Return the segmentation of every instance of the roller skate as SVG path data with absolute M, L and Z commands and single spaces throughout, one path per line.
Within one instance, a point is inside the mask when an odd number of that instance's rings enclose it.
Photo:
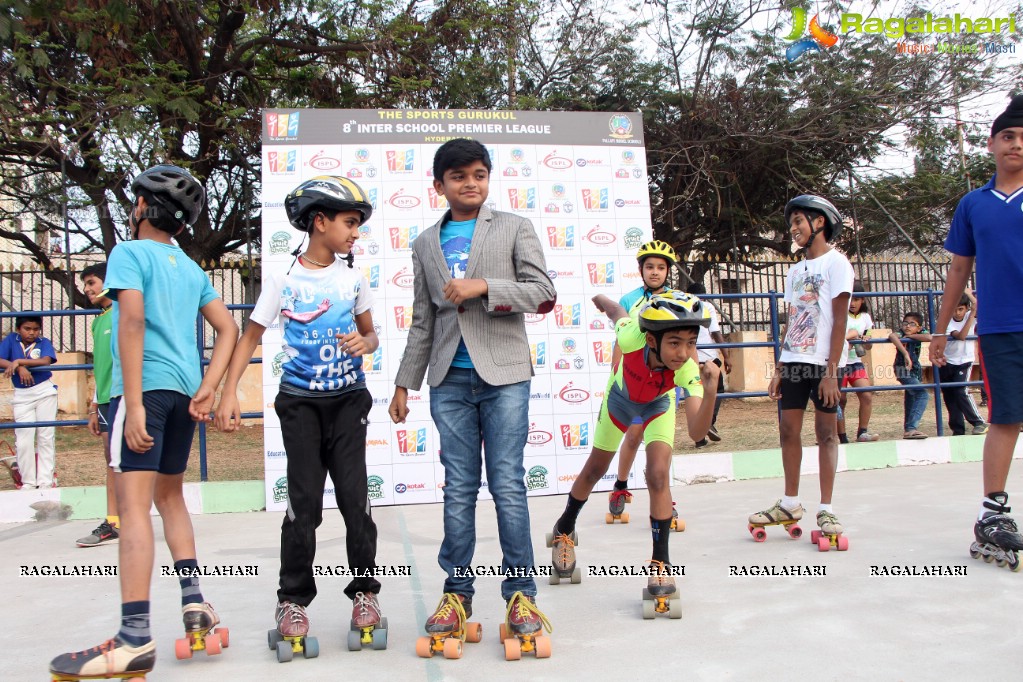
M 624 524 L 629 523 L 630 517 L 629 513 L 624 511 L 625 504 L 632 502 L 632 494 L 626 489 L 617 489 L 610 492 L 609 497 L 609 511 L 606 515 L 605 519 L 607 524 L 613 524 L 616 519 Z
M 364 645 L 369 645 L 375 650 L 387 649 L 387 618 L 381 616 L 379 603 L 376 594 L 357 592 L 355 597 L 350 629 L 348 636 L 348 650 L 357 651 L 362 649 Z
M 220 654 L 222 649 L 229 647 L 229 628 L 213 628 L 221 622 L 209 603 L 191 603 L 182 607 L 182 615 L 185 628 L 186 637 L 175 641 L 175 654 L 178 659 L 190 659 L 195 651 L 205 650 L 208 656 Z
M 51 660 L 50 669 L 52 682 L 94 679 L 123 679 L 132 682 L 144 682 L 146 674 L 152 671 L 156 661 L 156 642 L 152 641 L 138 647 L 131 646 L 116 636 L 89 650 L 63 654 Z
M 984 506 L 992 511 L 985 514 L 984 518 L 976 522 L 974 529 L 976 541 L 971 544 L 970 553 L 974 559 L 983 558 L 987 563 L 996 562 L 999 567 L 1007 567 L 1016 573 L 1023 569 L 1023 564 L 1019 557 L 1019 550 L 1023 550 L 1023 539 L 1014 520 L 1007 515 L 1011 510 L 1006 504 L 1009 497 L 1004 493 L 996 493 L 990 496 L 999 503 L 994 505 L 985 499 Z
M 470 598 L 452 593 L 445 593 L 433 615 L 426 621 L 426 630 L 428 636 L 418 638 L 416 645 L 417 656 L 431 659 L 435 653 L 442 652 L 445 659 L 456 659 L 462 656 L 463 642 L 478 643 L 482 637 L 481 623 L 467 622 L 472 613 L 472 604 Z
M 517 591 L 507 602 L 506 617 L 505 622 L 500 625 L 499 635 L 505 649 L 506 660 L 519 660 L 523 653 L 535 653 L 536 658 L 547 658 L 551 656 L 551 641 L 549 636 L 543 634 L 543 628 L 552 633 L 552 627 L 548 619 L 535 605 L 535 598 Z
M 811 542 L 818 546 L 819 551 L 824 552 L 828 551 L 832 548 L 837 548 L 838 551 L 846 551 L 849 546 L 849 541 L 843 534 L 844 529 L 833 513 L 825 511 L 819 511 L 816 517 L 820 530 L 811 531 Z
M 292 602 L 284 601 L 277 604 L 275 615 L 277 628 L 268 631 L 268 645 L 270 649 L 276 651 L 277 660 L 281 663 L 291 661 L 295 653 L 302 653 L 306 659 L 318 657 L 319 650 L 317 638 L 308 636 L 309 622 L 305 607 Z
M 556 525 L 553 532 L 546 535 L 546 546 L 552 548 L 552 571 L 549 577 L 549 584 L 554 585 L 560 584 L 562 579 L 570 579 L 572 584 L 578 584 L 581 580 L 581 568 L 576 564 L 575 547 L 579 542 L 575 530 L 569 535 L 558 532 Z
M 673 501 L 672 517 L 670 529 L 677 532 L 684 532 L 686 529 L 686 524 L 684 519 L 680 518 L 679 514 L 674 502 Z
M 657 613 L 667 613 L 671 619 L 680 619 L 682 615 L 681 602 L 679 601 L 674 577 L 671 572 L 671 565 L 652 559 L 647 569 L 649 575 L 647 587 L 643 589 L 642 595 L 643 603 L 643 619 L 654 619 Z
M 793 540 L 801 537 L 802 531 L 797 522 L 803 517 L 803 509 L 801 505 L 792 511 L 782 508 L 780 498 L 771 508 L 750 515 L 748 529 L 756 542 L 765 542 L 767 535 L 765 527 L 773 525 L 782 525 Z

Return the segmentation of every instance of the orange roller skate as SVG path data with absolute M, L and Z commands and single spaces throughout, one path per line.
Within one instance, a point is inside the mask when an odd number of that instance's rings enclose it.
M 629 513 L 624 511 L 625 505 L 632 502 L 632 494 L 626 489 L 614 490 L 609 493 L 609 511 L 606 515 L 605 519 L 607 524 L 612 524 L 617 520 L 624 524 L 629 523 L 630 519 Z
M 190 659 L 195 651 L 205 650 L 208 655 L 216 655 L 229 646 L 229 628 L 215 628 L 220 622 L 219 618 L 209 603 L 192 603 L 185 605 L 182 609 L 182 616 L 185 628 L 186 637 L 175 641 L 175 654 L 178 659 Z
M 426 627 L 427 636 L 418 638 L 416 645 L 417 656 L 431 658 L 436 653 L 443 653 L 444 658 L 455 659 L 462 657 L 463 642 L 477 643 L 482 640 L 482 624 L 467 621 L 472 613 L 471 599 L 452 593 L 445 593 L 433 615 L 427 620 Z
M 543 628 L 552 633 L 552 627 L 549 620 L 536 606 L 534 597 L 524 595 L 522 592 L 517 592 L 507 601 L 506 621 L 500 625 L 499 636 L 505 648 L 506 660 L 519 660 L 523 653 L 535 653 L 536 658 L 546 658 L 551 656 L 551 641 L 549 636 L 543 634 Z

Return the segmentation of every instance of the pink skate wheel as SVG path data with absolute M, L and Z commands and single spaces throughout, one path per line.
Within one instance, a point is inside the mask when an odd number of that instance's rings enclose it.
M 465 627 L 466 641 L 470 643 L 479 643 L 482 639 L 482 627 L 480 623 L 474 622 L 466 622 Z
M 825 536 L 821 536 L 818 540 L 818 547 L 820 552 L 828 552 L 831 546 L 829 538 Z
M 849 546 L 849 540 L 844 536 L 839 536 L 837 540 L 837 549 L 840 551 L 847 551 Z
M 177 659 L 182 660 L 192 658 L 193 653 L 189 639 L 185 638 L 186 639 L 179 639 L 175 641 L 175 654 Z
M 508 637 L 506 624 L 502 622 L 499 626 L 499 639 L 502 643 L 506 641 Z
M 229 648 L 229 629 L 225 627 L 214 629 L 214 632 L 218 634 L 220 638 L 221 644 L 223 648 Z
M 517 637 L 510 637 L 504 640 L 505 656 L 507 660 L 521 660 L 521 643 Z
M 761 543 L 765 541 L 767 536 L 766 531 L 762 528 L 756 528 L 753 532 L 753 537 L 756 542 Z
M 432 637 L 422 636 L 417 639 L 416 646 L 416 652 L 419 657 L 426 658 L 432 658 L 433 654 L 432 643 Z
M 551 655 L 551 641 L 549 637 L 544 635 L 537 635 L 535 638 L 535 651 L 536 658 L 549 658 Z
M 815 530 L 811 532 L 811 541 L 813 544 L 817 544 L 819 539 L 821 535 L 821 531 L 819 530 Z
M 449 638 L 444 641 L 443 650 L 444 659 L 459 659 L 462 655 L 462 643 L 461 639 L 455 638 Z
M 792 524 L 787 527 L 787 531 L 791 538 L 796 539 L 800 538 L 802 534 L 802 529 L 796 524 Z
M 217 655 L 221 653 L 222 649 L 222 643 L 218 632 L 210 632 L 204 637 L 204 642 L 207 655 Z

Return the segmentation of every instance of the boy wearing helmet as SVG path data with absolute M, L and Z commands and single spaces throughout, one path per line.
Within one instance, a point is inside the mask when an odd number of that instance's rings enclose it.
M 150 584 L 154 553 L 151 509 L 154 503 L 162 518 L 166 538 L 181 587 L 183 618 L 188 639 L 202 639 L 212 652 L 222 643 L 218 632 L 208 633 L 220 620 L 203 598 L 196 575 L 198 568 L 193 530 L 181 488 L 194 432 L 194 421 L 206 420 L 238 334 L 237 325 L 203 271 L 171 239 L 199 219 L 205 196 L 200 183 L 186 170 L 172 165 L 156 165 L 137 176 L 130 187 L 135 198 L 128 219 L 134 240 L 116 245 L 110 254 L 105 281 L 108 296 L 112 301 L 111 464 L 114 469 L 120 524 L 119 565 L 122 604 L 121 627 L 116 636 L 91 649 L 56 657 L 49 668 L 55 676 L 71 678 L 140 675 L 153 669 L 157 650 L 150 631 Z M 216 333 L 211 361 L 203 377 L 196 342 L 196 314 L 200 312 Z
M 804 516 L 798 497 L 799 476 L 802 456 L 801 433 L 804 414 L 808 401 L 812 400 L 815 407 L 815 431 L 819 449 L 819 470 L 821 497 L 817 519 L 821 533 L 835 538 L 843 530 L 832 510 L 832 496 L 838 460 L 837 407 L 840 397 L 837 371 L 846 363 L 845 342 L 849 304 L 854 278 L 853 270 L 847 258 L 828 243 L 836 239 L 842 228 L 842 216 L 830 202 L 820 196 L 802 195 L 790 200 L 785 208 L 785 219 L 795 244 L 804 252 L 806 258 L 791 267 L 787 275 L 784 301 L 789 305 L 781 352 L 768 391 L 770 398 L 781 401 L 780 439 L 785 480 L 783 497 L 769 509 L 750 515 L 751 532 L 765 525 L 785 524 L 794 538 L 800 533 L 794 523 Z M 765 536 L 761 530 L 753 536 L 760 542 Z
M 712 420 L 719 368 L 712 363 L 705 363 L 702 373 L 696 361 L 698 330 L 710 322 L 708 305 L 683 292 L 672 291 L 654 295 L 640 307 L 635 319 L 624 308 L 604 295 L 593 297 L 594 304 L 612 320 L 622 356 L 613 366 L 598 418 L 592 451 L 572 487 L 564 513 L 557 521 L 548 539 L 555 573 L 563 578 L 575 573 L 576 520 L 591 491 L 607 470 L 626 431 L 638 416 L 642 425 L 647 457 L 646 474 L 649 491 L 653 549 L 649 567 L 648 591 L 655 597 L 671 598 L 676 589 L 668 551 L 668 539 L 672 518 L 672 501 L 670 489 L 670 465 L 675 432 L 674 388 L 682 388 L 689 435 L 694 441 L 705 437 Z M 572 582 L 579 581 L 577 572 Z
M 239 382 L 266 328 L 279 320 L 284 354 L 280 390 L 273 404 L 280 420 L 287 460 L 288 508 L 281 528 L 281 564 L 275 616 L 278 650 L 290 658 L 292 644 L 280 638 L 305 638 L 310 627 L 306 609 L 317 594 L 313 573 L 317 528 L 321 522 L 325 480 L 328 472 L 333 480 L 338 508 L 345 521 L 348 564 L 355 575 L 344 591 L 354 603 L 351 634 L 368 633 L 380 624 L 379 581 L 375 580 L 377 531 L 371 515 L 368 495 L 365 448 L 368 416 L 372 403 L 362 368 L 363 357 L 372 354 L 380 344 L 372 322 L 372 293 L 364 274 L 353 266 L 352 248 L 359 235 L 359 227 L 371 217 L 372 208 L 363 189 L 346 177 L 318 176 L 302 183 L 285 198 L 285 209 L 292 226 L 309 234 L 309 246 L 287 274 L 269 274 L 238 346 L 234 351 L 217 414 L 217 428 L 233 432 L 240 424 L 241 413 L 236 393 Z M 309 649 L 317 645 L 309 638 Z
M 949 325 L 976 263 L 977 306 L 984 316 L 977 326 L 982 370 L 989 397 L 989 428 L 985 437 L 983 453 L 983 485 L 984 495 L 974 528 L 975 540 L 970 549 L 973 558 L 984 558 L 1017 571 L 1022 569 L 1018 551 L 1023 550 L 1023 538 L 1009 513 L 1007 480 L 1023 417 L 1023 394 L 1019 391 L 1023 378 L 1023 309 L 1018 296 L 1023 287 L 1023 261 L 1018 257 L 1023 246 L 1023 111 L 1023 95 L 1016 95 L 992 124 L 988 148 L 994 158 L 996 173 L 987 184 L 967 194 L 958 204 L 944 247 L 953 254 L 929 355 L 936 366 L 945 367 Z
M 636 255 L 643 285 L 625 294 L 620 298 L 619 303 L 632 317 L 636 317 L 641 306 L 650 300 L 651 296 L 668 291 L 667 282 L 671 269 L 678 261 L 674 249 L 668 244 L 660 240 L 653 240 L 640 245 Z M 623 513 L 624 505 L 631 500 L 632 495 L 628 490 L 629 477 L 641 442 L 643 433 L 642 423 L 638 416 L 627 430 L 620 448 L 618 470 L 614 488 L 609 494 L 609 510 L 612 515 L 619 516 Z M 621 350 L 616 344 L 611 363 L 616 364 L 621 355 Z

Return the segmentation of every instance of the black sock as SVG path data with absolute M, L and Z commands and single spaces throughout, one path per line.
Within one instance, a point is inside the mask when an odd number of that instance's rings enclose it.
M 868 430 L 867 428 L 859 428 L 857 432 L 857 437 L 861 436 L 869 431 Z
M 122 610 L 121 625 L 118 635 L 120 639 L 133 647 L 137 647 L 146 644 L 151 641 L 150 622 L 150 601 L 137 601 L 122 603 Z
M 203 603 L 203 597 L 199 586 L 198 567 L 197 561 L 195 558 L 176 561 L 173 567 L 179 578 L 179 582 L 181 589 L 181 600 L 182 606 L 192 603 Z
M 626 490 L 628 487 L 628 480 L 623 481 L 623 480 L 616 479 L 614 486 L 614 490 Z
M 576 499 L 569 493 L 565 510 L 556 523 L 556 532 L 563 533 L 570 536 L 574 531 L 577 518 L 586 500 L 581 501 Z
M 848 444 L 848 440 L 847 435 L 846 433 L 840 433 L 838 434 L 839 442 L 843 444 Z
M 652 559 L 666 564 L 670 563 L 669 558 L 669 545 L 670 527 L 672 519 L 671 517 L 661 520 L 657 520 L 650 516 L 653 547 Z

